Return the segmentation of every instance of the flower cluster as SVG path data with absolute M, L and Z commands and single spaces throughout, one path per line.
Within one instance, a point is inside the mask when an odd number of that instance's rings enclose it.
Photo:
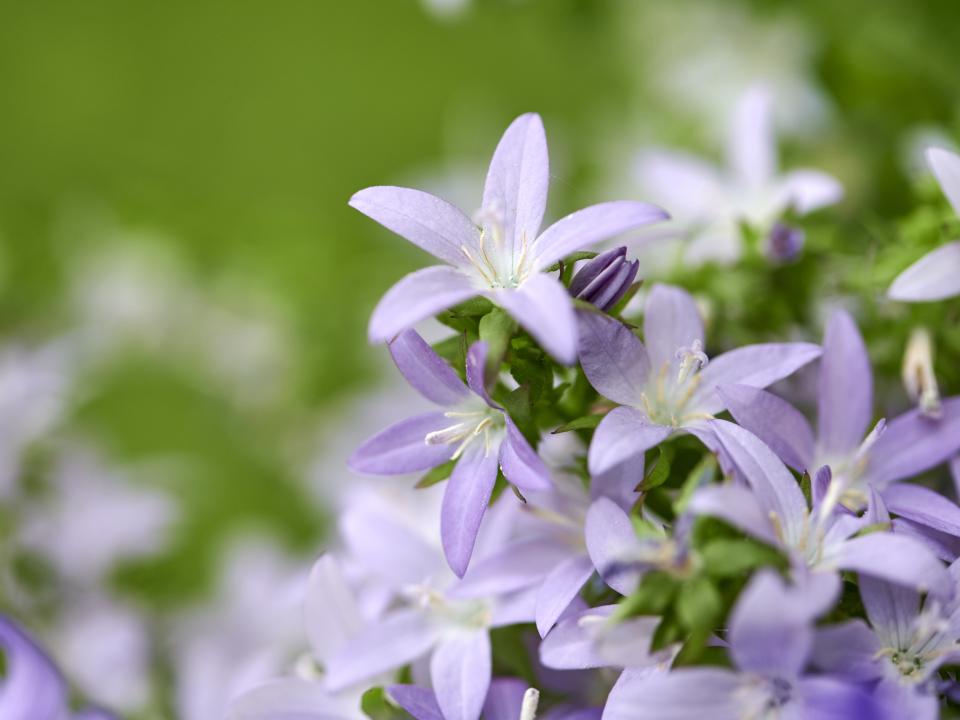
M 358 475 L 419 477 L 387 491 L 356 492 L 339 517 L 339 540 L 315 564 L 305 593 L 305 620 L 311 651 L 296 663 L 296 672 L 240 696 L 231 711 L 235 719 L 394 717 L 403 710 L 419 720 L 603 717 L 608 720 L 810 718 L 934 718 L 960 694 L 952 668 L 960 659 L 960 506 L 917 478 L 960 454 L 960 397 L 939 397 L 928 338 L 911 342 L 903 374 L 917 407 L 889 419 L 876 417 L 872 363 L 855 319 L 839 306 L 827 312 L 822 342 L 763 342 L 713 350 L 701 302 L 681 287 L 660 283 L 642 288 L 625 246 L 592 252 L 599 243 L 668 219 L 667 211 L 639 201 L 607 202 L 579 210 L 542 230 L 549 176 L 546 139 L 539 116 L 527 113 L 511 123 L 492 157 L 479 211 L 471 217 L 429 193 L 393 186 L 358 191 L 350 205 L 442 261 L 399 280 L 375 308 L 368 331 L 372 342 L 385 342 L 401 376 L 436 409 L 403 419 L 367 440 L 348 458 Z M 738 108 L 728 174 L 673 158 L 644 158 L 643 174 L 677 202 L 682 227 L 697 254 L 707 245 L 728 261 L 752 233 L 766 241 L 771 268 L 803 251 L 796 218 L 840 198 L 837 181 L 815 170 L 775 173 L 766 97 L 751 93 Z M 889 294 L 900 301 L 939 298 L 958 292 L 957 242 L 926 256 L 896 279 Z M 960 157 L 932 150 L 929 160 L 949 199 L 960 210 Z M 453 332 L 432 346 L 412 326 L 432 317 Z M 816 431 L 801 408 L 816 404 Z

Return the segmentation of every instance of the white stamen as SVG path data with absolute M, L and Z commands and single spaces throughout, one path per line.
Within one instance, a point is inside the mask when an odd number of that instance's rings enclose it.
M 907 394 L 917 403 L 921 412 L 928 417 L 937 418 L 942 414 L 939 389 L 933 366 L 933 342 L 928 331 L 921 327 L 913 330 L 908 341 L 903 360 L 901 375 Z
M 536 717 L 539 699 L 539 691 L 531 687 L 526 690 L 523 697 L 520 713 L 519 720 L 534 720 Z

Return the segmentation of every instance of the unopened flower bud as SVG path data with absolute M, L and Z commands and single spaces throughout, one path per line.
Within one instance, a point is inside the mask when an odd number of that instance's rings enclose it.
M 933 367 L 933 345 L 929 332 L 924 328 L 915 328 L 911 333 L 904 356 L 902 368 L 902 380 L 908 396 L 917 403 L 921 412 L 928 417 L 937 418 L 941 413 L 940 394 Z
M 619 247 L 601 254 L 587 262 L 573 277 L 569 289 L 571 295 L 594 305 L 601 310 L 609 310 L 622 298 L 635 280 L 639 267 L 639 261 L 635 260 L 631 262 L 626 260 L 626 247 Z
M 792 261 L 802 250 L 805 240 L 805 234 L 803 230 L 778 221 L 771 230 L 768 236 L 768 244 L 767 249 L 768 255 L 774 262 L 783 263 Z

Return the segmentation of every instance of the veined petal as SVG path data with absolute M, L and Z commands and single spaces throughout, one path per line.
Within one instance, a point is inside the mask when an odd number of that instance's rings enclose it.
M 952 241 L 928 253 L 912 264 L 895 278 L 888 291 L 888 296 L 895 300 L 908 301 L 931 301 L 944 299 L 960 294 L 960 241 Z
M 528 686 L 524 681 L 513 678 L 497 678 L 492 680 L 483 709 L 483 716 L 485 720 L 519 720 L 523 698 Z
M 801 472 L 812 468 L 814 453 L 814 433 L 804 416 L 790 404 L 778 397 L 762 389 L 743 385 L 720 385 L 717 390 L 720 399 L 739 424 L 753 433 L 772 449 L 787 465 Z
M 497 475 L 498 453 L 496 448 L 487 449 L 482 442 L 476 441 L 468 447 L 455 466 L 446 487 L 441 508 L 441 539 L 448 564 L 458 577 L 463 577 L 467 569 L 482 519 L 486 511 Z
M 643 391 L 650 372 L 650 364 L 646 350 L 635 334 L 621 322 L 603 313 L 581 310 L 577 314 L 579 333 L 579 358 L 585 374 L 591 385 L 606 398 L 623 405 L 640 405 Z
M 882 494 L 884 502 L 890 512 L 912 521 L 945 533 L 960 537 L 960 508 L 957 504 L 936 492 L 920 485 L 905 483 L 895 483 L 886 488 Z
M 926 153 L 928 163 L 937 179 L 944 194 L 950 202 L 956 213 L 960 216 L 960 155 L 940 148 L 929 148 Z
M 668 218 L 667 212 L 653 205 L 635 201 L 612 201 L 589 206 L 564 217 L 546 229 L 535 242 L 533 268 L 538 271 L 545 269 L 572 253 L 618 235 Z
M 508 415 L 504 414 L 506 426 L 506 434 L 501 445 L 499 462 L 505 478 L 521 490 L 535 491 L 549 489 L 552 485 L 550 473 L 546 466 L 524 437 L 513 421 Z
M 374 310 L 368 328 L 368 339 L 374 343 L 387 342 L 404 330 L 421 321 L 479 294 L 469 277 L 457 269 L 446 266 L 432 266 L 413 272 L 403 278 L 387 291 Z
M 417 720 L 445 720 L 433 691 L 413 685 L 395 685 L 387 688 L 389 695 L 407 712 Z
M 821 348 L 815 344 L 805 343 L 766 343 L 741 347 L 715 357 L 700 373 L 700 386 L 690 402 L 701 411 L 710 414 L 718 413 L 726 407 L 715 389 L 720 385 L 735 384 L 763 388 L 792 374 L 821 355 Z
M 621 406 L 606 415 L 595 431 L 588 453 L 588 463 L 591 474 L 600 474 L 625 462 L 642 456 L 646 450 L 657 445 L 672 433 L 672 428 L 654 424 L 640 411 L 630 407 Z
M 881 646 L 876 635 L 860 618 L 816 629 L 811 662 L 816 668 L 845 677 L 866 681 L 878 678 L 882 673 L 882 668 L 877 659 Z
M 640 543 L 629 517 L 623 509 L 610 499 L 602 497 L 592 503 L 587 513 L 584 532 L 587 549 L 593 565 L 607 584 L 623 595 L 628 595 L 636 589 L 640 573 L 636 571 L 625 571 L 617 566 L 631 555 L 635 555 Z
M 546 205 L 549 180 L 549 163 L 546 136 L 540 116 L 534 113 L 527 113 L 516 118 L 504 133 L 492 157 L 485 183 L 483 197 L 483 207 L 486 212 L 496 213 L 503 228 L 504 238 L 518 253 L 524 233 L 528 242 L 533 242 L 539 231 Z
M 830 317 L 825 330 L 819 376 L 818 401 L 818 440 L 820 452 L 829 457 L 844 456 L 854 451 L 862 441 L 873 415 L 873 382 L 869 358 L 862 338 L 852 317 L 844 310 L 836 310 Z
M 829 560 L 836 569 L 856 572 L 923 591 L 928 591 L 948 600 L 953 592 L 953 584 L 945 567 L 925 545 L 910 537 L 886 532 L 873 532 L 844 542 L 834 549 Z
M 442 641 L 435 650 L 431 658 L 430 669 L 431 679 L 439 706 L 446 720 L 478 720 L 490 685 L 492 664 L 490 641 L 486 627 L 473 630 L 458 632 Z
M 498 407 L 491 399 L 486 387 L 486 365 L 488 350 L 488 344 L 482 340 L 472 343 L 467 353 L 466 362 L 466 375 L 469 389 L 481 398 L 491 407 Z
M 652 672 L 611 694 L 604 709 L 603 720 L 679 720 L 687 718 L 709 718 L 713 720 L 741 720 L 744 716 L 744 708 L 739 698 L 742 680 L 734 671 L 721 668 L 694 668 L 690 667 L 667 672 Z
M 770 92 L 765 87 L 754 86 L 742 94 L 735 107 L 729 138 L 729 154 L 728 161 L 736 179 L 751 190 L 763 189 L 774 176 L 776 169 L 776 145 L 774 133 L 772 103 Z
M 479 230 L 474 222 L 454 206 L 439 198 L 428 193 L 408 188 L 389 186 L 375 186 L 355 193 L 348 204 L 414 244 L 438 258 L 458 267 L 464 265 L 467 259 L 461 249 L 462 246 L 475 247 L 479 241 Z
M 226 720 L 360 720 L 364 717 L 357 700 L 352 702 L 347 698 L 334 696 L 319 683 L 297 678 L 284 678 L 270 681 L 243 694 L 231 703 Z
M 449 460 L 455 448 L 448 444 L 428 444 L 425 440 L 427 434 L 445 429 L 453 423 L 441 412 L 433 412 L 412 417 L 395 424 L 364 442 L 348 459 L 348 466 L 357 473 L 376 475 L 395 475 L 426 470 Z
M 690 348 L 696 341 L 703 345 L 704 335 L 702 319 L 694 299 L 684 290 L 670 285 L 658 284 L 653 286 L 646 302 L 644 320 L 644 338 L 652 370 L 655 374 L 663 365 L 672 366 L 676 361 L 676 352 L 682 348 Z
M 559 563 L 546 578 L 541 586 L 536 598 L 536 625 L 541 637 L 545 636 L 576 597 L 594 572 L 594 565 L 586 555 L 575 555 Z
M 9 618 L 0 615 L 0 647 L 5 658 L 5 675 L 0 682 L 0 713 L 5 720 L 60 720 L 67 706 L 67 686 L 53 663 L 29 635 Z
M 843 187 L 837 179 L 827 173 L 813 169 L 799 169 L 787 173 L 780 182 L 778 191 L 782 198 L 778 204 L 782 207 L 792 207 L 798 214 L 803 215 L 834 204 L 842 199 L 844 192 Z
M 863 575 L 858 580 L 859 592 L 871 625 L 884 646 L 904 650 L 910 646 L 914 629 L 913 625 L 920 611 L 920 595 L 916 590 L 874 578 L 868 575 Z
M 536 273 L 515 289 L 501 289 L 492 293 L 491 297 L 506 310 L 524 329 L 528 331 L 547 352 L 560 362 L 569 365 L 575 363 L 577 351 L 577 327 L 572 302 L 566 290 L 557 279 L 542 273 Z
M 409 384 L 427 399 L 441 406 L 452 406 L 465 399 L 469 393 L 457 374 L 424 340 L 419 334 L 411 329 L 407 329 L 389 343 L 389 350 L 396 365 Z

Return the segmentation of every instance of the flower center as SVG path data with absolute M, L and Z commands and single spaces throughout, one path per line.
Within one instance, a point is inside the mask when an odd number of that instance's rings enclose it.
M 532 269 L 530 264 L 531 256 L 526 232 L 521 232 L 519 248 L 515 247 L 515 241 L 507 242 L 502 221 L 496 210 L 484 209 L 479 213 L 477 218 L 480 229 L 479 246 L 472 249 L 465 245 L 461 245 L 460 249 L 481 280 L 492 289 L 516 288 L 528 278 Z
M 676 367 L 675 375 L 671 373 L 671 364 L 664 363 L 648 385 L 647 392 L 641 393 L 641 399 L 649 418 L 658 424 L 677 427 L 696 419 L 710 419 L 709 415 L 704 413 L 688 412 L 687 406 L 701 383 L 700 371 L 710 362 L 700 340 L 694 340 L 690 345 L 679 348 L 675 353 Z
M 492 433 L 503 427 L 502 416 L 491 407 L 477 410 L 455 411 L 449 411 L 443 414 L 452 421 L 448 427 L 427 434 L 424 439 L 425 443 L 429 445 L 436 445 L 445 444 L 457 446 L 451 458 L 457 460 L 473 442 L 483 442 L 485 454 L 489 454 L 493 443 Z

